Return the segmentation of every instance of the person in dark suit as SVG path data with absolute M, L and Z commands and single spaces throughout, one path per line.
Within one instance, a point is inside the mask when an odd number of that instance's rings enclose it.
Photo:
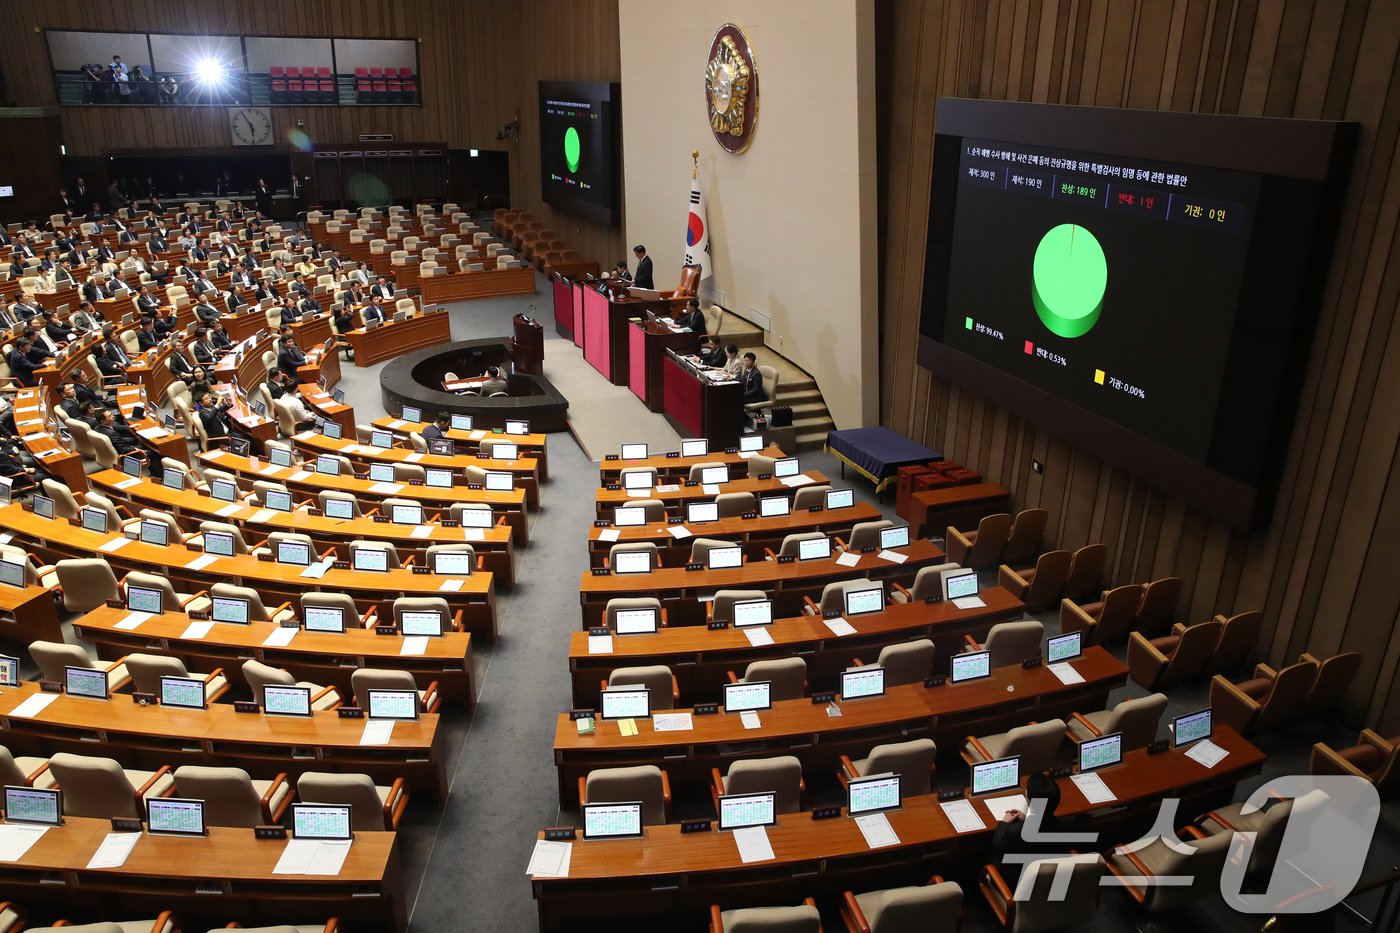
M 685 313 L 676 321 L 677 325 L 688 328 L 694 333 L 705 336 L 707 329 L 707 322 L 697 299 L 692 298 L 687 301 Z
M 69 318 L 69 327 L 73 332 L 83 334 L 100 330 L 104 322 L 100 313 L 89 302 L 81 301 L 78 310 Z
M 74 188 L 74 199 L 78 205 L 89 203 L 89 191 L 86 185 L 84 178 L 78 176 Z
M 8 268 L 8 275 L 10 280 L 17 280 L 25 276 L 25 267 L 22 261 L 17 258 L 13 259 Z
M 103 408 L 96 412 L 97 425 L 95 430 L 110 440 L 118 455 L 123 456 L 135 454 L 140 454 L 144 455 L 138 438 L 127 425 L 117 423 L 111 410 Z
M 208 327 L 200 326 L 195 331 L 195 339 L 192 347 L 192 351 L 196 362 L 207 365 L 212 365 L 216 359 L 216 352 L 209 338 Z
M 370 294 L 372 298 L 380 298 L 387 300 L 391 298 L 394 292 L 393 287 L 388 284 L 384 276 L 379 276 L 374 284 L 370 289 Z
M 154 327 L 157 335 L 163 339 L 175 331 L 178 327 L 177 315 L 174 308 L 170 306 L 163 306 L 156 309 L 154 315 Z
M 17 299 L 11 307 L 11 312 L 17 322 L 24 322 L 38 316 L 41 310 L 28 292 L 20 291 Z
M 298 303 L 293 296 L 289 295 L 282 299 L 280 306 L 281 323 L 286 324 L 295 323 L 299 321 L 301 316 L 298 307 Z
M 105 324 L 102 332 L 104 341 L 100 354 L 96 355 L 98 365 L 104 376 L 124 376 L 125 370 L 130 365 L 131 360 L 116 333 L 115 327 L 111 324 Z
M 97 243 L 94 253 L 95 259 L 99 262 L 105 262 L 114 260 L 115 256 L 115 252 L 107 242 L 104 237 L 99 237 Z
M 188 383 L 195 368 L 191 362 L 183 346 L 178 338 L 172 338 L 171 343 L 171 348 L 168 358 L 168 366 L 173 376 L 178 379 L 183 379 Z
M 206 298 L 201 298 L 198 304 L 195 305 L 194 310 L 196 316 L 199 321 L 205 324 L 211 324 L 219 319 L 221 315 L 220 311 Z
M 76 384 L 71 381 L 63 384 L 61 388 L 60 407 L 69 418 L 79 418 L 82 412 L 83 404 L 77 397 Z
M 619 260 L 616 265 L 613 273 L 615 277 L 628 282 L 632 281 L 632 276 L 628 268 L 626 260 Z
M 218 352 L 232 348 L 233 343 L 222 320 L 214 322 L 210 330 L 210 342 Z
M 151 239 L 147 241 L 148 251 L 154 259 L 160 253 L 168 251 L 169 247 L 165 238 L 155 234 Z
M 997 825 L 993 838 L 993 846 L 1006 855 L 1044 857 L 1064 854 L 1064 843 L 1034 838 L 1039 834 L 1057 834 L 1062 832 L 1062 826 L 1054 814 L 1061 800 L 1061 792 L 1055 780 L 1047 773 L 1036 772 L 1027 777 L 1026 790 L 1029 813 L 1012 810 L 1007 811 Z M 1003 878 L 1014 890 L 1019 880 L 1023 867 L 1032 859 L 1003 859 L 997 867 Z
M 54 343 L 58 345 L 65 345 L 71 337 L 71 331 L 59 321 L 55 311 L 46 309 L 42 314 L 45 335 Z
M 320 314 L 324 309 L 320 302 L 313 296 L 307 296 L 298 303 L 298 310 L 300 314 L 311 316 Z
M 654 289 L 653 274 L 653 264 L 644 245 L 638 244 L 633 251 L 637 261 L 637 269 L 633 279 L 638 288 Z
M 257 210 L 265 216 L 271 216 L 273 204 L 273 197 L 272 190 L 264 180 L 260 178 L 254 188 L 254 193 Z
M 87 383 L 88 375 L 85 369 L 80 368 L 73 371 L 71 377 L 71 382 L 74 388 L 76 396 L 80 404 L 85 405 L 105 406 L 109 404 Z
M 160 340 L 159 336 L 155 333 L 153 317 L 143 316 L 137 336 L 139 349 L 144 352 L 156 346 Z
M 450 426 L 450 414 L 443 412 L 439 412 L 435 418 L 433 423 L 426 425 L 421 434 L 425 441 L 446 437 Z
M 288 386 L 284 384 L 282 371 L 276 366 L 268 368 L 265 385 L 271 398 L 275 401 L 288 391 Z
M 299 367 L 306 364 L 307 358 L 305 353 L 298 348 L 294 337 L 288 336 L 282 340 L 281 348 L 278 354 L 278 368 L 287 373 L 296 373 Z
M 78 202 L 69 195 L 66 188 L 60 187 L 58 191 L 58 202 L 59 212 L 68 215 L 72 214 L 78 207 Z
M 7 304 L 6 298 L 0 294 L 0 328 L 8 329 L 12 329 L 18 322 L 12 310 Z
M 305 281 L 304 275 L 300 272 L 295 272 L 293 276 L 292 280 L 289 286 L 289 292 L 299 298 L 304 297 L 310 294 L 310 290 Z
M 108 297 L 106 292 L 97 281 L 95 277 L 90 277 L 88 281 L 84 283 L 81 289 L 82 299 L 89 302 L 94 303 Z
M 362 308 L 362 317 L 366 326 L 377 323 L 382 324 L 386 319 L 385 310 L 379 297 L 375 296 L 371 298 L 371 303 Z
M 204 391 L 199 398 L 197 415 L 211 443 L 221 446 L 229 439 L 231 432 L 231 423 L 227 417 L 228 403 L 217 401 L 212 391 Z
M 37 379 L 34 372 L 40 367 L 30 357 L 33 342 L 26 338 L 21 338 L 13 347 L 7 360 L 12 376 L 24 387 L 33 387 L 37 385 Z
M 239 308 L 248 304 L 248 300 L 243 293 L 243 286 L 240 284 L 234 284 L 231 291 L 226 299 L 226 304 L 230 312 L 236 312 Z
M 151 315 L 159 308 L 161 303 L 159 298 L 150 292 L 148 285 L 142 284 L 134 300 L 138 309 L 142 314 Z
M 723 368 L 725 361 L 725 352 L 720 346 L 718 338 L 711 336 L 702 337 L 698 358 L 706 366 L 714 368 Z
M 742 400 L 744 404 L 766 401 L 767 397 L 763 383 L 763 377 L 756 365 L 756 356 L 751 352 L 746 352 L 743 356 L 743 396 Z
M 483 397 L 508 391 L 508 384 L 499 367 L 492 366 L 486 370 L 486 378 L 481 385 L 480 392 Z
M 358 283 L 353 283 L 351 287 L 342 293 L 340 297 L 341 302 L 345 305 L 357 306 L 365 303 L 368 298 L 367 294 Z

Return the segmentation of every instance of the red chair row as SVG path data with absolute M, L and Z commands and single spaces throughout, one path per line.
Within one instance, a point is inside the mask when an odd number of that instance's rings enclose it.
M 418 91 L 417 79 L 411 68 L 355 68 L 355 84 L 357 101 L 364 103 L 416 102 Z
M 273 102 L 325 103 L 335 100 L 336 84 L 329 67 L 270 66 L 269 71 L 269 85 Z

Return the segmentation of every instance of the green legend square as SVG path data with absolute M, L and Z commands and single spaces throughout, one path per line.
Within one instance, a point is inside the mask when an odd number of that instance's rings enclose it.
M 970 317 L 965 317 L 965 328 L 969 330 L 973 330 L 974 324 L 973 319 Z

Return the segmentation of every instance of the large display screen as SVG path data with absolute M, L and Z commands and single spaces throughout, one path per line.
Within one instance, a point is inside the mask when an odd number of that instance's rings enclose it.
M 1259 518 L 1259 491 L 1274 482 L 1291 417 L 1327 256 L 1326 230 L 1344 160 L 1342 124 L 955 100 L 943 100 L 937 116 L 920 348 L 921 364 L 1239 527 Z
M 602 224 L 613 225 L 617 218 L 618 137 L 616 117 L 619 112 L 619 85 L 593 82 L 563 82 L 541 81 L 539 85 L 539 111 L 542 197 L 545 201 L 567 211 Z

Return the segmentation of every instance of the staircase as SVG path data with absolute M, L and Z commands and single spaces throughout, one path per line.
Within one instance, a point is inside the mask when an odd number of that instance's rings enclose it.
M 756 325 L 734 314 L 726 312 L 722 320 L 719 337 L 724 344 L 733 343 L 742 350 L 753 347 L 761 365 L 772 365 L 779 373 L 778 404 L 790 406 L 793 410 L 793 424 L 791 429 L 796 439 L 793 452 L 820 449 L 824 446 L 827 433 L 835 427 L 817 384 L 811 376 L 764 345 L 762 330 Z

